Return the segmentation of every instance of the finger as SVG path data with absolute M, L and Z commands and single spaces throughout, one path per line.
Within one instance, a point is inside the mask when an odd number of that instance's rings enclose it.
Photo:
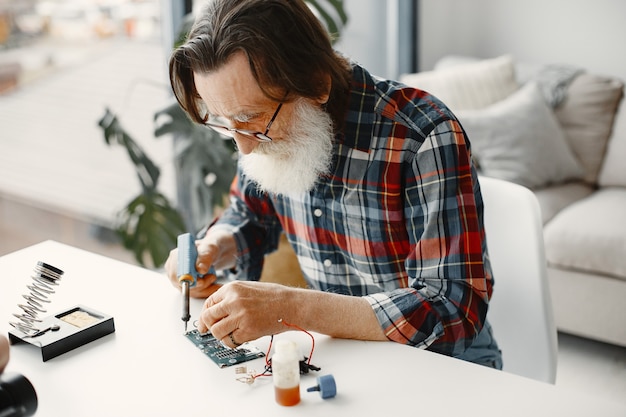
M 222 343 L 231 348 L 237 348 L 243 344 L 245 342 L 242 342 L 239 338 L 235 336 L 235 332 L 237 332 L 237 329 L 234 330 L 228 333 L 228 335 L 221 340 Z
M 237 342 L 241 343 L 241 341 L 236 339 L 236 342 L 230 341 L 229 336 L 230 333 L 239 328 L 238 321 L 230 314 L 224 302 L 213 304 L 207 299 L 209 307 L 205 307 L 201 315 L 199 320 L 202 324 L 202 330 L 207 329 L 212 333 L 215 338 L 226 343 L 227 346 L 236 347 Z M 243 339 L 241 332 L 239 332 L 239 336 Z
M 226 332 L 224 326 L 217 326 L 217 324 L 228 316 L 228 312 L 223 309 L 223 303 L 211 304 L 207 304 L 206 301 L 198 321 L 203 327 L 198 326 L 200 331 L 206 329 L 211 331 L 216 338 L 220 339 L 229 332 Z
M 224 307 L 224 303 L 217 303 L 203 311 L 203 317 L 205 317 L 205 322 L 210 328 L 216 323 L 225 318 L 229 315 L 228 311 Z
M 207 274 L 214 263 L 219 253 L 219 249 L 216 245 L 212 244 L 208 244 L 201 240 L 196 241 L 198 257 L 197 256 L 196 268 L 199 273 L 203 275 Z
M 196 270 L 197 270 L 199 274 L 204 276 L 208 274 L 211 266 L 212 264 L 213 263 L 209 262 L 200 261 L 200 259 L 196 265 Z
M 235 339 L 234 343 L 230 338 L 230 334 L 237 330 L 233 322 L 227 318 L 219 321 L 213 325 L 209 327 L 211 332 L 215 338 L 227 346 L 233 348 L 237 346 L 241 342 L 233 337 Z M 241 332 L 237 332 L 240 336 Z
M 194 298 L 205 298 L 210 296 L 219 290 L 222 286 L 222 284 L 214 284 L 200 288 L 193 287 L 190 291 L 190 296 Z
M 211 286 L 216 282 L 217 278 L 217 276 L 213 274 L 208 274 L 210 275 L 199 276 L 197 277 L 196 282 L 194 286 L 194 288 L 203 289 L 207 288 Z
M 199 317 L 198 321 L 197 328 L 200 333 L 205 333 L 209 331 L 210 327 L 205 321 L 203 317 L 204 311 L 215 304 L 216 302 L 215 298 L 218 296 L 214 293 L 207 297 L 202 307 L 202 310 Z
M 223 297 L 224 293 L 223 291 L 217 291 L 207 297 L 203 305 L 203 310 L 207 309 L 219 303 L 219 302 L 223 301 Z
M 198 323 L 197 327 L 199 332 L 201 333 L 205 333 L 211 330 L 211 322 L 206 320 L 204 316 L 204 310 L 202 311 L 198 319 Z

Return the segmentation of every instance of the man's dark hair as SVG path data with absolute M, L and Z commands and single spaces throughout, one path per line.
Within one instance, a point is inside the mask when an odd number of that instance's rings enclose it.
M 175 96 L 182 107 L 196 123 L 203 123 L 208 119 L 195 85 L 193 73 L 208 73 L 220 69 L 236 52 L 243 52 L 247 56 L 253 76 L 266 96 L 277 101 L 288 101 L 297 96 L 315 99 L 326 93 L 326 78 L 330 75 L 332 87 L 327 109 L 338 128 L 344 112 L 350 77 L 350 64 L 333 49 L 330 36 L 324 27 L 302 0 L 214 0 L 209 2 L 194 24 L 185 43 L 174 51 L 169 62 L 170 80 Z M 233 94 L 245 94 L 245 92 L 233 92 Z

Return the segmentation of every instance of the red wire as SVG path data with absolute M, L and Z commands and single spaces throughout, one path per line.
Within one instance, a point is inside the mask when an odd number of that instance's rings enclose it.
M 310 365 L 315 346 L 315 341 L 314 337 L 311 333 L 304 329 L 294 324 L 289 323 L 282 319 L 279 319 L 279 322 L 281 322 L 285 325 L 289 327 L 292 327 L 305 333 L 310 336 L 310 337 L 312 341 L 312 346 L 309 357 L 306 364 Z
M 270 342 L 267 351 L 265 359 L 266 364 L 269 368 L 270 365 L 269 360 L 269 353 L 270 353 L 273 342 L 274 335 L 271 335 Z
M 314 337 L 311 333 L 297 325 L 289 323 L 282 319 L 277 320 L 282 323 L 286 326 L 294 328 L 307 334 L 311 338 L 312 344 L 311 350 L 307 362 L 309 366 L 311 361 L 315 347 L 315 341 Z M 265 359 L 266 364 L 266 368 L 264 372 L 259 374 L 253 375 L 252 378 L 256 379 L 257 377 L 268 376 L 272 375 L 267 373 L 271 365 L 269 361 L 270 357 L 269 356 L 273 342 L 274 335 L 271 335 L 270 340 Z
M 266 355 L 265 356 L 265 360 L 266 366 L 264 372 L 259 374 L 253 375 L 252 378 L 256 380 L 257 377 L 268 376 L 272 375 L 267 373 L 270 367 L 269 357 L 269 353 L 270 353 L 273 341 L 274 335 L 271 335 L 269 344 Z

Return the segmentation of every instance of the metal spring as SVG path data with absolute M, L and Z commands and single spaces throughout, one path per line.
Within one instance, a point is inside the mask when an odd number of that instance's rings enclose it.
M 18 330 L 26 334 L 32 334 L 40 331 L 36 324 L 42 322 L 38 317 L 39 313 L 45 313 L 44 304 L 50 303 L 49 296 L 55 293 L 54 287 L 59 285 L 58 281 L 62 278 L 64 271 L 43 262 L 38 261 L 31 276 L 33 283 L 27 287 L 30 292 L 22 297 L 27 300 L 27 304 L 17 304 L 23 310 L 23 314 L 15 314 L 13 315 L 21 321 L 17 322 L 10 322 L 9 324 Z

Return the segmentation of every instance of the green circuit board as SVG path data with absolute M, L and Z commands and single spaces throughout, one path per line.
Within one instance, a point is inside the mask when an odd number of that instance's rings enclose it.
M 184 334 L 192 343 L 221 368 L 230 366 L 255 359 L 265 356 L 257 347 L 249 344 L 245 344 L 235 349 L 230 348 L 225 346 L 210 333 L 199 333 L 198 330 L 192 330 Z

